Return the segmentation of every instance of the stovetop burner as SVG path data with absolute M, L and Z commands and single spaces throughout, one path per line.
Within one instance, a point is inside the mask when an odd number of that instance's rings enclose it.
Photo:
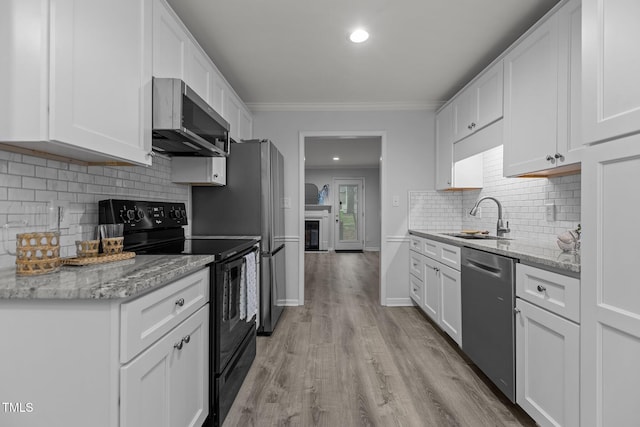
M 128 251 L 134 251 L 138 254 L 166 254 L 213 255 L 216 261 L 228 258 L 257 244 L 260 240 L 252 238 L 218 238 L 214 237 L 202 238 L 185 238 L 184 227 L 187 223 L 187 215 L 184 203 L 120 200 L 111 199 L 99 201 L 99 224 L 124 224 L 124 249 Z

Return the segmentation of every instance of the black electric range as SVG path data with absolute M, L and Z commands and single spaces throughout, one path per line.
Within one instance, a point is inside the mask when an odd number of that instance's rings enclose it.
M 260 243 L 259 238 L 227 238 L 223 237 L 185 238 L 184 228 L 187 224 L 187 215 L 184 203 L 120 200 L 99 201 L 99 224 L 123 224 L 124 250 L 146 255 L 213 255 L 214 259 L 210 266 L 210 339 L 209 354 L 210 364 L 210 413 L 205 425 L 218 426 L 222 424 L 256 355 L 256 317 L 241 319 L 241 289 L 243 285 L 243 270 L 248 266 L 247 257 L 254 257 L 257 268 L 256 277 L 259 277 Z

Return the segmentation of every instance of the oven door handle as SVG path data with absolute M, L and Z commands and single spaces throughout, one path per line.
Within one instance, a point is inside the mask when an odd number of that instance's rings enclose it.
M 240 289 L 238 289 L 236 293 L 230 282 L 230 271 L 235 268 L 240 268 L 239 276 L 242 281 L 242 267 L 246 264 L 246 260 L 244 257 L 236 260 L 225 265 L 224 272 L 224 282 L 223 305 L 223 321 L 228 323 L 232 318 L 232 313 L 239 314 L 239 310 L 234 310 L 234 305 L 239 304 L 239 299 Z M 237 293 L 238 301 L 233 300 Z M 238 286 L 244 286 L 241 282 Z

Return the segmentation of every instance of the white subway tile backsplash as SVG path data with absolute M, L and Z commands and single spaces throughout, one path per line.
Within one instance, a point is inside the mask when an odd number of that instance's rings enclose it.
M 67 211 L 70 221 L 70 228 L 61 230 L 61 256 L 75 256 L 75 240 L 93 238 L 93 233 L 98 221 L 98 201 L 110 198 L 134 198 L 148 200 L 171 200 L 187 203 L 189 195 L 189 186 L 171 183 L 170 178 L 170 160 L 159 156 L 154 157 L 153 167 L 137 167 L 85 166 L 13 153 L 0 150 L 0 228 L 7 223 L 9 232 L 0 237 L 0 268 L 14 265 L 15 257 L 8 254 L 7 249 L 15 248 L 15 234 L 28 231 L 42 231 L 55 228 L 55 224 L 49 224 L 48 202 L 57 200 L 70 203 Z M 21 222 L 26 219 L 27 226 Z
M 526 238 L 555 241 L 557 235 L 567 230 L 576 228 L 580 220 L 581 188 L 581 174 L 552 178 L 503 178 L 502 173 L 502 145 L 484 153 L 484 189 L 459 192 L 409 191 L 409 228 L 435 230 L 483 229 L 495 234 L 497 218 L 497 207 L 493 201 L 486 201 L 481 204 L 481 218 L 470 216 L 469 212 L 479 198 L 486 196 L 494 196 L 503 204 L 503 216 L 509 223 L 511 230 L 510 236 L 516 238 Z M 544 204 L 548 201 L 554 201 L 556 208 L 556 220 L 551 222 L 546 221 L 546 210 Z M 438 207 L 446 203 L 453 209 L 446 213 Z

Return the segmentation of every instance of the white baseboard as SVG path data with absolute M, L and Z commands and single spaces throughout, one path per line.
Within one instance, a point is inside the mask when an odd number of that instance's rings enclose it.
M 410 297 L 405 297 L 407 298 L 387 298 L 386 301 L 386 306 L 391 307 L 397 307 L 412 306 L 414 305 Z
M 364 251 L 380 252 L 380 247 L 365 247 Z

